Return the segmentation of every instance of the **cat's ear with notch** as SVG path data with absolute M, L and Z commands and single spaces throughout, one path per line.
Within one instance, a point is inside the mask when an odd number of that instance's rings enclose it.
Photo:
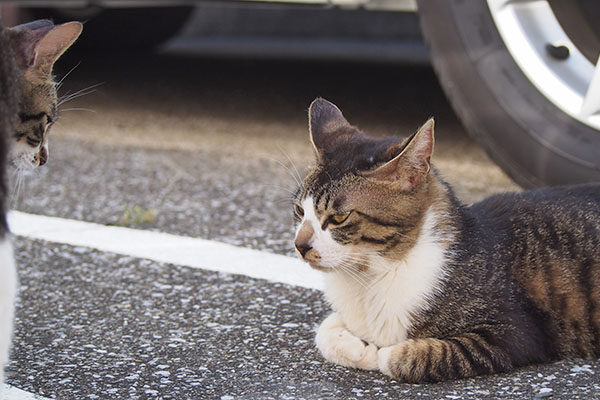
M 39 20 L 34 22 L 17 26 L 10 29 L 17 33 L 18 40 L 17 49 L 18 59 L 21 66 L 25 71 L 25 75 L 28 79 L 35 80 L 45 80 L 50 79 L 53 66 L 58 59 L 75 41 L 81 33 L 83 26 L 80 22 L 70 22 L 55 26 L 49 20 Z
M 309 108 L 309 126 L 310 138 L 319 160 L 323 159 L 323 155 L 335 140 L 337 133 L 340 129 L 351 126 L 344 117 L 340 109 L 332 103 L 322 98 L 317 98 L 311 104 Z
M 430 160 L 433 152 L 434 144 L 434 121 L 432 117 L 406 142 L 402 143 L 403 148 L 398 155 L 388 162 L 372 171 L 368 172 L 364 175 L 375 180 L 384 181 L 400 185 L 401 189 L 408 191 L 415 187 L 428 173 L 430 169 Z

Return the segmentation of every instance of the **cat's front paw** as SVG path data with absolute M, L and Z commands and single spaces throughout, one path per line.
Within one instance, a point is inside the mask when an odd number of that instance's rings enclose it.
M 387 347 L 383 347 L 378 350 L 377 363 L 378 361 L 378 369 L 383 373 L 389 376 L 393 377 L 391 370 L 391 366 L 392 352 L 396 346 L 389 346 Z
M 367 343 L 352 334 L 345 326 L 338 313 L 334 313 L 329 316 L 321 325 L 317 331 L 316 342 L 318 348 L 321 353 L 328 361 L 345 366 L 370 370 L 374 370 L 378 369 L 377 354 L 378 349 L 375 345 Z

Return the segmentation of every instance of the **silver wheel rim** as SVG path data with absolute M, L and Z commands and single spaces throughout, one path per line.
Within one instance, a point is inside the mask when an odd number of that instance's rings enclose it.
M 493 20 L 509 52 L 524 74 L 547 99 L 571 117 L 600 132 L 600 63 L 592 64 L 574 45 L 560 25 L 548 2 L 544 0 L 487 0 Z M 559 59 L 549 54 L 547 45 L 558 47 L 566 47 L 569 52 L 567 58 Z

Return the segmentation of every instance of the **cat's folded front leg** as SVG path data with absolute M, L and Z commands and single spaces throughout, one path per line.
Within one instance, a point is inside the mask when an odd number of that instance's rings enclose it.
M 334 312 L 330 315 L 322 322 L 317 331 L 316 340 L 317 347 L 325 359 L 329 361 L 340 365 L 369 370 L 374 370 L 378 369 L 377 354 L 378 349 L 375 345 L 366 343 L 361 339 L 350 332 L 344 323 L 339 313 Z
M 427 338 L 411 339 L 399 344 L 379 349 L 378 354 L 378 363 L 380 371 L 404 382 L 416 383 L 433 382 L 471 377 L 476 375 L 502 372 L 510 369 L 512 363 L 507 353 L 501 348 L 490 343 L 478 333 L 466 333 L 461 335 L 444 339 Z

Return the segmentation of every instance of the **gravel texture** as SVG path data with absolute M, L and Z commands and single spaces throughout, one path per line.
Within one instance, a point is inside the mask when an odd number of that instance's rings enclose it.
M 191 269 L 81 248 L 17 238 L 17 260 L 20 267 L 21 294 L 18 305 L 14 348 L 7 374 L 10 383 L 25 390 L 57 399 L 228 399 L 302 399 L 433 398 L 462 399 L 533 398 L 552 395 L 553 399 L 589 399 L 600 395 L 600 383 L 597 373 L 600 362 L 587 360 L 565 361 L 550 365 L 535 366 L 508 374 L 429 385 L 400 384 L 377 372 L 367 372 L 340 367 L 324 362 L 313 345 L 314 328 L 329 311 L 319 292 L 250 278 Z

